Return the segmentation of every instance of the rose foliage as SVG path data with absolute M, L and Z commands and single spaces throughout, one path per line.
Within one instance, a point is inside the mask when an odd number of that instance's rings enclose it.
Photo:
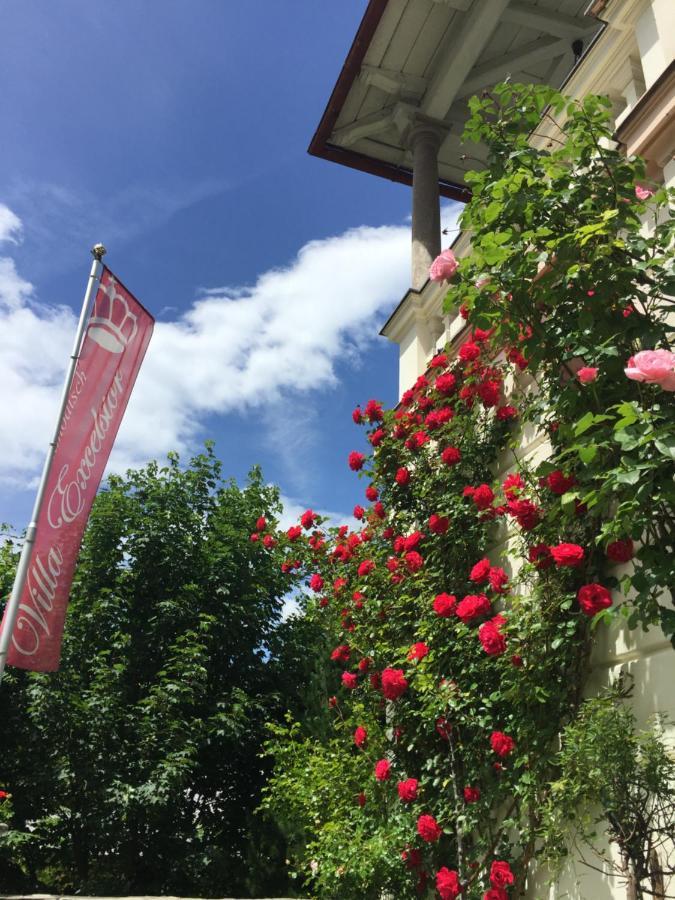
M 368 490 L 357 530 L 328 527 L 316 516 L 298 541 L 280 534 L 279 541 L 310 585 L 305 614 L 320 625 L 333 649 L 326 694 L 334 725 L 330 736 L 317 736 L 305 725 L 275 726 L 269 749 L 277 764 L 264 803 L 295 837 L 295 870 L 316 896 L 355 898 L 438 896 L 442 898 L 507 898 L 521 895 L 530 862 L 559 854 L 561 830 L 577 816 L 577 803 L 559 802 L 565 821 L 551 814 L 551 798 L 565 792 L 562 769 L 575 781 L 563 735 L 583 714 L 582 691 L 597 630 L 617 619 L 632 627 L 660 624 L 669 635 L 675 630 L 675 612 L 664 590 L 673 578 L 675 416 L 665 357 L 637 359 L 642 350 L 671 351 L 673 275 L 668 262 L 673 230 L 664 189 L 640 200 L 635 187 L 644 181 L 644 164 L 611 148 L 606 101 L 590 97 L 580 105 L 542 87 L 505 85 L 472 102 L 466 138 L 488 146 L 488 166 L 469 177 L 474 196 L 462 214 L 462 227 L 471 233 L 472 253 L 438 275 L 450 279 L 445 311 L 468 319 L 458 343 L 439 352 L 393 411 L 371 400 L 353 419 L 369 431 L 371 454 L 354 451 L 347 461 Z M 552 140 L 537 148 L 527 140 L 543 118 L 555 124 Z M 593 795 L 593 780 L 569 790 L 607 811 L 607 796 Z M 545 463 L 521 450 L 535 439 L 550 442 Z

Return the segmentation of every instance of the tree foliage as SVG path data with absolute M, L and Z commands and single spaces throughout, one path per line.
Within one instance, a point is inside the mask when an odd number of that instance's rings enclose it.
M 299 687 L 308 671 L 305 650 L 313 639 L 306 623 L 279 622 L 289 577 L 281 572 L 275 548 L 264 550 L 249 539 L 260 515 L 274 522 L 280 511 L 278 494 L 254 468 L 244 488 L 222 480 L 220 466 L 210 447 L 183 469 L 173 454 L 164 468 L 154 464 L 111 480 L 96 500 L 82 548 L 71 596 L 60 671 L 45 676 L 11 671 L 0 693 L 3 740 L 0 785 L 12 793 L 11 831 L 0 839 L 0 883 L 3 888 L 22 885 L 65 891 L 203 895 L 284 891 L 283 845 L 276 830 L 254 814 L 268 766 L 258 758 L 265 725 L 290 704 L 301 714 Z M 7 589 L 15 560 L 7 545 L 3 550 L 3 581 Z

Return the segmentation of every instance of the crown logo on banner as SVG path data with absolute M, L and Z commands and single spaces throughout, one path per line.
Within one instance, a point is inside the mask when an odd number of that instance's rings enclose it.
M 110 278 L 106 285 L 101 285 L 97 293 L 88 332 L 91 339 L 104 349 L 113 353 L 121 353 L 124 349 L 134 338 L 138 330 L 137 317 L 129 308 L 126 298 L 117 291 L 117 284 L 114 278 Z

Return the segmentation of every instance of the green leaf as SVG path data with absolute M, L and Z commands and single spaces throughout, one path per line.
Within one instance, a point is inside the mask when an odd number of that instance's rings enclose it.
M 574 425 L 574 433 L 575 437 L 579 436 L 589 429 L 593 425 L 594 417 L 592 412 L 588 412 Z
M 587 465 L 594 459 L 597 454 L 599 447 L 595 444 L 591 444 L 586 446 L 579 449 L 578 454 L 582 462 Z

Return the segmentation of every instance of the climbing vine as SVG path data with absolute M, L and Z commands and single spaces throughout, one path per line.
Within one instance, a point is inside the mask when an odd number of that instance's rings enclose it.
M 354 422 L 366 427 L 370 452 L 353 451 L 346 462 L 365 481 L 365 502 L 354 509 L 359 528 L 331 527 L 310 509 L 285 533 L 273 535 L 266 521 L 252 536 L 261 550 L 278 541 L 286 551 L 285 569 L 306 579 L 305 613 L 331 640 L 332 683 L 326 701 L 333 715 L 333 734 L 322 739 L 298 722 L 274 727 L 269 749 L 277 763 L 264 805 L 290 826 L 296 839 L 295 872 L 320 897 L 364 898 L 430 896 L 502 900 L 523 895 L 532 861 L 559 857 L 561 835 L 582 811 L 572 797 L 603 804 L 570 754 L 589 706 L 581 699 L 598 630 L 619 619 L 630 627 L 659 625 L 673 635 L 675 614 L 666 591 L 673 577 L 675 420 L 675 358 L 670 349 L 673 278 L 669 249 L 673 239 L 666 192 L 645 184 L 643 165 L 612 148 L 605 101 L 591 97 L 579 105 L 545 88 L 504 85 L 474 101 L 465 137 L 488 146 L 488 166 L 470 177 L 473 194 L 460 223 L 471 237 L 471 254 L 458 262 L 448 250 L 433 264 L 431 277 L 449 282 L 445 311 L 467 319 L 459 342 L 440 351 L 393 411 L 372 400 L 353 411 Z M 654 866 L 624 853 L 636 892 Z M 548 145 L 536 148 L 528 138 L 543 119 L 553 128 Z M 664 775 L 657 786 L 662 800 L 673 789 Z

